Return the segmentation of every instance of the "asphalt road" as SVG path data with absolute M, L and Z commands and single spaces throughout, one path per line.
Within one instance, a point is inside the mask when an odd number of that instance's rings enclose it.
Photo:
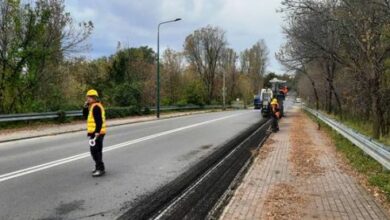
M 169 182 L 233 137 L 250 126 L 261 120 L 260 110 L 243 110 L 240 111 L 217 112 L 121 126 L 109 128 L 105 140 L 105 148 L 104 159 L 107 171 L 106 175 L 100 178 L 91 178 L 91 172 L 94 166 L 89 154 L 89 148 L 85 132 L 80 132 L 5 143 L 0 144 L 0 219 L 113 219 L 123 213 L 131 204 L 142 196 Z

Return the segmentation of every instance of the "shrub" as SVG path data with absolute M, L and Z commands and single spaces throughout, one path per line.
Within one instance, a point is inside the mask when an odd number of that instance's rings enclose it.
M 115 107 L 106 109 L 106 118 L 117 118 L 136 115 L 141 115 L 141 112 L 139 108 L 134 106 L 130 106 L 132 107 Z
M 184 99 L 180 100 L 175 104 L 180 107 L 185 106 L 189 103 L 186 102 L 188 101 Z
M 139 86 L 135 83 L 124 83 L 120 85 L 117 85 L 114 87 L 112 97 L 115 105 L 120 106 L 138 106 L 141 102 L 141 92 Z
M 58 114 L 57 122 L 58 121 L 60 123 L 64 123 L 70 120 L 66 117 L 66 115 L 65 111 L 58 111 L 57 115 Z
M 204 89 L 201 83 L 194 81 L 194 82 L 190 84 L 186 90 L 186 95 L 187 103 L 190 104 L 198 105 L 202 106 L 205 105 L 204 96 Z
M 149 107 L 145 107 L 142 113 L 142 114 L 147 115 L 151 114 L 152 112 L 150 108 Z

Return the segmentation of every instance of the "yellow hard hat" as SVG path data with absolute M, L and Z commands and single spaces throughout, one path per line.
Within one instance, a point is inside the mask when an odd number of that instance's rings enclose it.
M 86 96 L 94 96 L 98 97 L 99 96 L 97 91 L 93 89 L 92 89 L 88 91 Z
M 273 100 L 272 98 L 271 105 L 278 104 L 278 103 L 277 99 L 274 98 Z

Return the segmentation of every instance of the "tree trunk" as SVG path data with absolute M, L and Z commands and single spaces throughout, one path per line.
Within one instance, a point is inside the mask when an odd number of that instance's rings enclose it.
M 316 101 L 316 110 L 319 110 L 319 98 L 315 83 L 313 80 L 312 83 L 313 88 Z
M 330 115 L 332 112 L 332 98 L 333 92 L 331 88 L 332 86 L 330 81 L 328 81 L 328 87 L 329 85 L 328 94 L 328 106 L 327 110 Z
M 379 91 L 379 83 L 376 81 L 378 80 L 373 80 L 371 88 L 372 92 L 371 91 L 372 97 L 372 101 L 373 101 L 372 105 L 373 123 L 373 138 L 378 139 L 380 138 L 381 134 L 382 123 L 384 123 L 383 116 L 383 112 L 381 106 L 381 99 Z

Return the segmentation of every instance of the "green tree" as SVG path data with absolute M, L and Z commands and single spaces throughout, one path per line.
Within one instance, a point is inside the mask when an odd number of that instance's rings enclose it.
M 85 41 L 89 36 L 93 28 L 92 22 L 81 23 L 77 28 L 69 13 L 65 12 L 64 2 L 61 0 L 37 0 L 34 5 L 27 4 L 20 1 L 5 0 L 0 2 L 0 46 L 0 113 L 7 113 L 25 111 L 29 111 L 34 106 L 41 106 L 42 111 L 45 109 L 58 108 L 60 103 L 51 102 L 61 97 L 61 92 L 56 86 L 58 82 L 59 70 L 59 65 L 68 54 L 85 49 Z
M 241 72 L 248 75 L 250 78 L 252 93 L 255 94 L 259 93 L 263 85 L 263 78 L 265 73 L 266 67 L 268 60 L 268 54 L 269 52 L 264 40 L 260 40 L 254 44 L 251 48 L 243 51 L 240 56 Z
M 202 82 L 198 80 L 194 80 L 189 83 L 186 88 L 186 100 L 188 104 L 192 104 L 199 105 L 203 106 L 205 103 L 204 98 L 205 93 L 205 89 Z
M 136 105 L 139 107 L 143 105 L 148 106 L 154 104 L 154 87 L 151 87 L 151 84 L 154 84 L 154 79 L 155 53 L 150 47 L 140 47 L 138 48 L 133 48 L 121 49 L 114 55 L 110 57 L 109 73 L 108 74 L 110 81 L 108 81 L 109 85 L 109 94 L 107 98 L 112 105 L 124 106 L 131 105 Z

